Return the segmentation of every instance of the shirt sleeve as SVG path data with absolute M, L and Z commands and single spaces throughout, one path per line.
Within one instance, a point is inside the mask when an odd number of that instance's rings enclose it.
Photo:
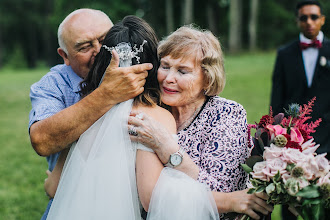
M 237 104 L 236 105 L 230 106 L 226 109 L 229 113 L 226 118 L 213 127 L 211 131 L 208 134 L 208 141 L 205 142 L 205 146 L 201 146 L 200 170 L 198 177 L 199 182 L 207 184 L 211 190 L 225 192 L 230 192 L 245 189 L 248 177 L 239 164 L 244 163 L 249 154 L 247 132 L 247 122 L 245 109 L 241 105 Z
M 63 93 L 55 78 L 46 75 L 38 82 L 32 85 L 30 89 L 30 97 L 32 106 L 32 110 L 30 111 L 29 118 L 29 128 L 35 122 L 47 118 L 64 109 L 65 107 L 65 102 L 63 97 Z

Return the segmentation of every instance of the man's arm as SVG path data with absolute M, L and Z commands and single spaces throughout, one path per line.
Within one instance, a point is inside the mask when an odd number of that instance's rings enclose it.
M 48 118 L 34 123 L 30 128 L 30 138 L 32 146 L 39 155 L 46 156 L 56 153 L 66 148 L 70 144 L 79 138 L 81 134 L 85 131 L 97 120 L 108 111 L 111 107 L 120 102 L 127 100 L 136 96 L 142 92 L 148 70 L 152 68 L 152 64 L 143 64 L 122 68 L 118 67 L 119 62 L 119 58 L 117 53 L 113 51 L 113 58 L 105 73 L 104 79 L 100 86 L 90 94 L 75 104 L 59 112 Z

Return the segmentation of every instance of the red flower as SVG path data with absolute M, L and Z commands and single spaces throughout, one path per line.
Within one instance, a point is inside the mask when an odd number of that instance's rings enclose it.
M 260 120 L 259 124 L 257 125 L 260 127 L 266 128 L 266 126 L 273 123 L 274 121 L 273 117 L 269 115 L 264 115 Z
M 301 152 L 302 150 L 301 146 L 300 144 L 296 142 L 291 140 L 291 135 L 287 134 L 283 134 L 287 139 L 288 141 L 286 145 L 285 146 L 286 148 L 290 148 L 299 149 Z
M 287 148 L 291 148 L 298 149 L 302 152 L 302 149 L 299 143 L 289 140 L 285 147 Z

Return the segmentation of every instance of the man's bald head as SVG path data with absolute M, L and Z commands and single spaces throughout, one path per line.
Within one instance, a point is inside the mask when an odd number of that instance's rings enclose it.
M 67 46 L 66 44 L 64 34 L 65 36 L 68 27 L 75 19 L 79 19 L 79 17 L 84 16 L 89 17 L 87 18 L 94 22 L 99 21 L 105 22 L 109 24 L 110 28 L 114 25 L 113 24 L 109 17 L 103 12 L 99 10 L 84 8 L 80 9 L 78 9 L 72 12 L 63 20 L 59 26 L 58 31 L 58 39 L 59 47 L 63 49 L 66 53 L 68 53 Z

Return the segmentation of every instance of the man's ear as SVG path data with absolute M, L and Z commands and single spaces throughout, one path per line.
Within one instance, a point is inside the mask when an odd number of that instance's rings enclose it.
M 326 15 L 322 15 L 321 18 L 321 24 L 322 22 L 321 26 L 323 26 L 325 22 L 326 17 L 324 16 Z
M 65 64 L 68 66 L 70 65 L 70 61 L 69 61 L 67 53 L 61 48 L 58 48 L 57 51 L 59 55 L 63 58 Z

